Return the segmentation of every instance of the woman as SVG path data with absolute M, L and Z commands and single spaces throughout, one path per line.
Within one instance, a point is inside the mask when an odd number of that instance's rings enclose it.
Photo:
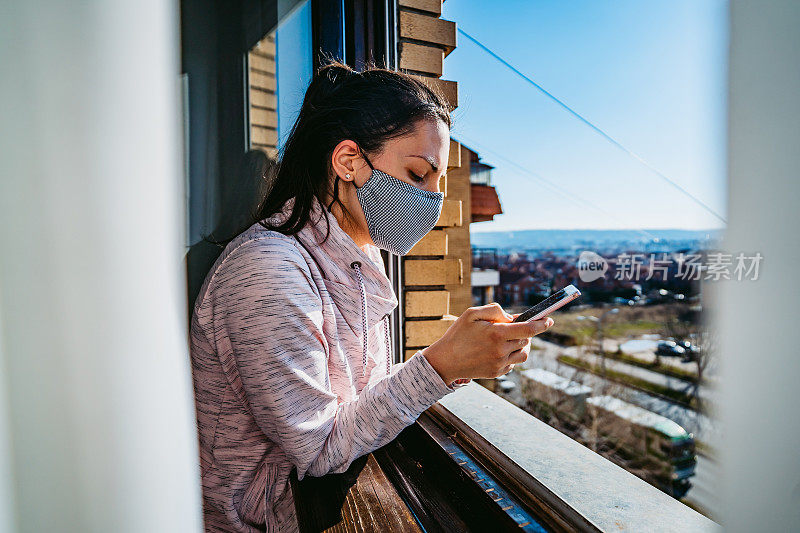
M 372 67 L 360 73 L 335 62 L 321 69 L 308 87 L 301 110 L 286 144 L 271 189 L 259 206 L 255 223 L 229 242 L 206 276 L 195 305 L 191 323 L 191 352 L 200 441 L 205 523 L 208 531 L 292 531 L 298 528 L 288 477 L 294 467 L 298 478 L 345 471 L 354 460 L 388 443 L 431 405 L 472 378 L 500 376 L 528 358 L 530 338 L 551 326 L 553 320 L 511 324 L 512 317 L 495 304 L 468 309 L 439 340 L 400 364 L 391 365 L 388 315 L 398 305 L 378 248 L 403 255 L 437 223 L 444 195 L 437 188 L 448 161 L 450 117 L 445 102 L 423 84 L 401 73 Z

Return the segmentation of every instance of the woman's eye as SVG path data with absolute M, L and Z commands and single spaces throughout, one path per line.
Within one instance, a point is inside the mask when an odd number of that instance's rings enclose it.
M 416 182 L 422 182 L 424 181 L 424 177 L 419 176 L 409 171 L 409 175 L 412 180 Z

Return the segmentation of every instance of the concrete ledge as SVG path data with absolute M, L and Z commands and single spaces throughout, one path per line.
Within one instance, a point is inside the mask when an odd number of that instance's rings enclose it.
M 719 525 L 644 481 L 474 382 L 473 382 L 444 397 L 434 408 L 434 416 L 460 421 L 469 431 L 468 439 L 484 440 L 474 445 L 493 447 L 495 452 L 517 466 L 516 478 L 530 476 L 528 480 L 516 479 L 520 483 L 533 488 L 531 492 L 542 492 L 542 488 L 585 522 L 576 529 L 596 529 L 602 531 L 695 532 L 722 531 Z

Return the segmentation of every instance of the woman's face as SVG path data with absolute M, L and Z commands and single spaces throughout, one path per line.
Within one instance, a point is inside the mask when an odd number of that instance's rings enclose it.
M 425 119 L 418 122 L 412 131 L 405 135 L 388 140 L 380 153 L 366 154 L 374 168 L 424 190 L 438 192 L 440 179 L 445 174 L 449 156 L 449 128 L 439 119 Z M 346 220 L 337 202 L 331 208 L 339 223 L 358 245 L 374 244 L 370 236 L 365 216 L 356 194 L 356 187 L 361 187 L 370 179 L 372 170 L 361 155 L 358 147 L 354 141 L 346 140 L 338 144 L 332 155 L 331 191 L 336 175 L 340 178 L 338 196 L 353 218 Z M 328 197 L 327 204 L 331 201 L 332 197 Z

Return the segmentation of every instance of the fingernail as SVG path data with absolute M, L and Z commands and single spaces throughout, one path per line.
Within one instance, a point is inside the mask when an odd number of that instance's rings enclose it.
M 554 321 L 553 319 L 548 317 L 546 326 L 549 328 L 550 327 L 554 325 Z

